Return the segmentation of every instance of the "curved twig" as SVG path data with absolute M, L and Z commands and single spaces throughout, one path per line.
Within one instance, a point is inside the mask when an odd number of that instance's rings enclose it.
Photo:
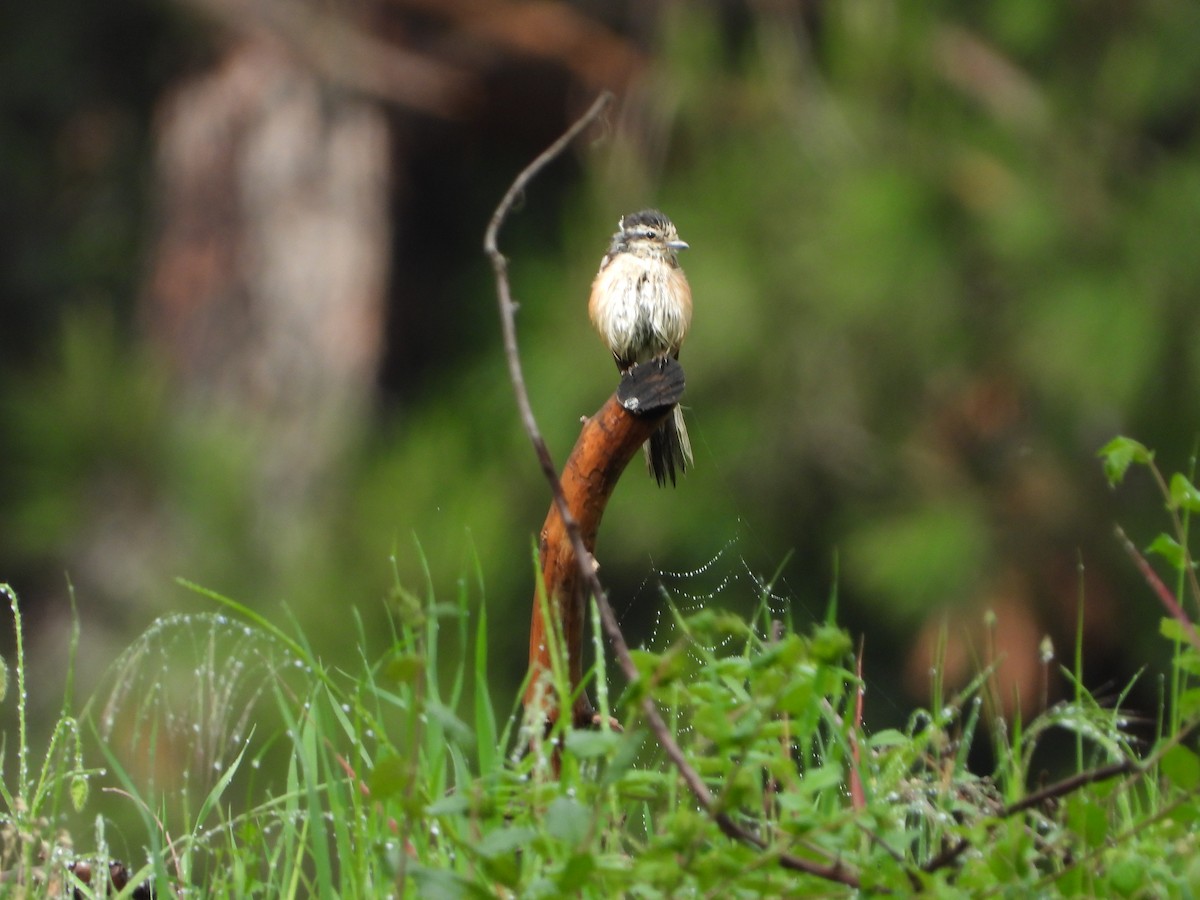
M 568 507 L 555 465 L 535 419 L 525 383 L 517 345 L 515 319 L 516 305 L 513 301 L 507 271 L 508 261 L 498 249 L 497 240 L 499 231 L 517 199 L 542 169 L 551 162 L 610 105 L 614 98 L 610 92 L 604 92 L 570 128 L 526 167 L 515 179 L 493 213 L 485 234 L 483 249 L 491 262 L 496 280 L 505 352 L 510 378 L 523 424 L 545 476 L 549 482 L 555 503 L 576 548 L 578 561 L 582 572 L 592 569 L 590 554 L 583 553 L 578 524 Z
M 492 265 L 495 275 L 507 364 L 521 418 L 548 483 L 574 549 L 580 577 L 595 598 L 605 631 L 612 642 L 618 663 L 631 682 L 638 680 L 639 674 L 597 573 L 591 554 L 587 551 L 576 519 L 569 510 L 558 474 L 534 416 L 526 387 L 516 342 L 515 309 L 508 277 L 508 261 L 498 249 L 497 236 L 516 199 L 543 168 L 551 162 L 611 104 L 613 96 L 605 91 L 564 134 L 519 173 L 495 210 L 485 233 L 484 250 Z M 646 694 L 641 701 L 641 709 L 651 730 L 695 798 L 724 834 L 735 840 L 777 855 L 778 863 L 784 868 L 857 888 L 861 885 L 857 873 L 839 860 L 831 864 L 824 864 L 773 849 L 764 839 L 742 827 L 720 808 L 698 772 L 691 766 L 673 737 L 650 696 Z

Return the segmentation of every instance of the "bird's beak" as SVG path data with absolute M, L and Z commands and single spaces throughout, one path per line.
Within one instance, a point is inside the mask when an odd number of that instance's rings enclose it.
M 686 242 L 681 240 L 667 241 L 666 244 L 671 250 L 685 250 L 689 249 L 689 244 Z

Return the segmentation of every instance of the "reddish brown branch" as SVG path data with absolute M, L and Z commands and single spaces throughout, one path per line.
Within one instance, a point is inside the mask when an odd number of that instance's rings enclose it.
M 625 410 L 615 393 L 594 417 L 587 420 L 563 471 L 561 482 L 565 501 L 576 521 L 589 566 L 599 526 L 608 501 L 624 469 L 672 407 L 668 406 L 651 415 L 635 415 Z M 582 657 L 585 603 L 589 590 L 571 538 L 557 507 L 552 504 L 539 538 L 539 558 L 548 610 L 563 634 L 571 687 L 574 692 L 582 680 Z M 535 592 L 529 651 L 530 676 L 525 698 L 526 707 L 539 704 L 546 721 L 557 718 L 555 693 L 543 683 L 551 669 L 549 638 L 554 629 L 543 619 L 544 608 Z M 591 721 L 593 713 L 585 695 L 581 693 L 575 703 L 572 720 L 579 726 Z
M 1200 634 L 1175 597 L 1162 581 L 1148 562 L 1120 527 L 1116 527 L 1116 535 L 1148 584 L 1170 614 L 1180 625 L 1193 647 L 1200 650 Z

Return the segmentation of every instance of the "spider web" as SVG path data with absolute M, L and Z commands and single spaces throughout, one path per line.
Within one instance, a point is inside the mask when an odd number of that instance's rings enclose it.
M 746 616 L 748 622 L 760 636 L 766 638 L 763 628 L 767 623 L 788 621 L 795 607 L 804 605 L 788 592 L 786 581 L 775 573 L 766 575 L 751 562 L 744 551 L 748 540 L 744 527 L 739 527 L 707 561 L 690 569 L 660 568 L 651 561 L 650 570 L 628 601 L 622 614 L 640 604 L 650 603 L 654 610 L 652 625 L 641 645 L 654 649 L 666 647 L 679 637 L 680 627 L 671 609 L 672 604 L 684 619 L 712 607 L 738 611 Z M 735 637 L 728 635 L 706 650 L 716 653 L 726 648 Z

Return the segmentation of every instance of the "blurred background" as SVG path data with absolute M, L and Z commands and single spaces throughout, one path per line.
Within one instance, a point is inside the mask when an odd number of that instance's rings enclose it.
M 506 710 L 525 669 L 534 541 L 550 499 L 516 415 L 502 356 L 493 282 L 480 246 L 488 217 L 514 175 L 607 88 L 618 97 L 612 112 L 534 183 L 501 235 L 520 307 L 519 338 L 535 410 L 558 463 L 616 383 L 611 360 L 585 319 L 588 285 L 620 215 L 653 204 L 669 213 L 692 248 L 683 260 L 696 296 L 694 328 L 682 356 L 696 466 L 672 492 L 631 466 L 607 514 L 597 547 L 603 575 L 634 643 L 653 633 L 660 587 L 747 612 L 757 600 L 751 574 L 771 578 L 799 623 L 821 617 L 836 584 L 841 621 L 865 640 L 869 725 L 893 724 L 927 698 L 938 629 L 948 629 L 947 677 L 961 685 L 992 652 L 1003 655 L 1004 696 L 1029 712 L 1042 703 L 1044 653 L 1069 666 L 1082 599 L 1089 686 L 1112 695 L 1136 670 L 1165 656 L 1155 632 L 1160 611 L 1111 534 L 1119 520 L 1141 546 L 1168 523 L 1148 477 L 1108 490 L 1095 451 L 1119 432 L 1151 445 L 1166 469 L 1188 467 L 1200 421 L 1200 6 L 1183 0 L 894 4 L 875 0 L 660 3 L 518 0 L 189 0 L 111 4 L 49 0 L 9 7 L 0 39 L 0 574 L 22 597 L 37 677 L 33 700 L 58 709 L 73 584 L 82 626 L 81 684 L 88 685 L 159 615 L 214 608 L 174 582 L 178 575 L 240 600 L 280 623 L 292 614 L 326 660 L 358 658 L 351 608 L 380 633 L 395 564 L 402 584 L 450 601 L 463 588 L 489 603 L 492 693 Z M 1134 701 L 1153 709 L 1158 687 L 1150 675 Z

